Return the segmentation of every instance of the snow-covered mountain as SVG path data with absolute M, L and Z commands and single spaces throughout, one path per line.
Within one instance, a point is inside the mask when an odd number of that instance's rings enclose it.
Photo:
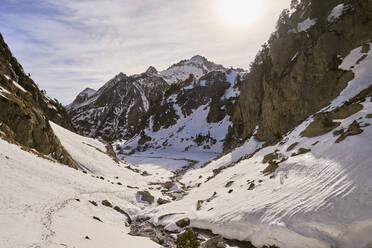
M 165 70 L 160 72 L 160 74 L 164 80 L 165 80 L 170 84 L 172 84 L 185 81 L 191 74 L 197 79 L 209 72 L 219 70 L 226 70 L 222 65 L 218 65 L 208 60 L 204 57 L 199 55 L 197 55 L 188 60 L 183 60 L 178 63 L 171 66 Z
M 147 114 L 147 119 L 145 127 L 140 134 L 122 143 L 118 141 L 122 148 L 120 152 L 124 154 L 133 153 L 137 151 L 144 151 L 150 149 L 154 150 L 199 151 L 211 152 L 217 154 L 222 153 L 226 135 L 232 123 L 231 116 L 237 100 L 240 94 L 239 87 L 241 78 L 246 74 L 232 69 L 225 71 L 217 71 L 209 72 L 199 79 L 192 78 L 192 77 L 180 84 L 175 84 L 165 92 L 161 99 L 152 105 Z
M 98 91 L 95 90 L 90 88 L 86 88 L 86 89 L 79 93 L 77 97 L 75 99 L 71 104 L 66 107 L 68 108 L 75 107 L 79 106 L 85 102 L 93 95 Z
M 157 102 L 161 99 L 167 90 L 177 88 L 177 86 L 170 86 L 184 83 L 191 75 L 196 82 L 201 77 L 212 71 L 227 71 L 223 66 L 214 64 L 203 57 L 198 55 L 188 60 L 184 60 L 159 73 L 154 67 L 150 66 L 146 72 L 138 75 L 128 76 L 122 73 L 117 75 L 96 92 L 90 89 L 86 89 L 77 96 L 73 103 L 67 106 L 68 111 L 75 126 L 78 132 L 83 135 L 93 137 L 102 136 L 108 140 L 123 139 L 130 139 L 145 129 L 144 123 L 148 117 L 147 112 Z
M 122 73 L 119 74 L 109 81 L 96 92 L 90 91 L 88 95 L 86 90 L 79 94 L 72 104 L 68 105 L 68 111 L 75 126 L 78 132 L 83 135 L 93 137 L 101 136 L 108 140 L 112 140 L 132 137 L 142 129 L 141 121 L 145 118 L 145 115 L 149 108 L 151 102 L 155 101 L 167 89 L 168 85 L 161 77 L 148 71 L 148 72 L 138 75 L 128 76 Z

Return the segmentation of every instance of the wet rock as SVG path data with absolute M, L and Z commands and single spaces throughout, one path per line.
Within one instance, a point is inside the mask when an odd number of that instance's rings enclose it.
M 143 218 L 139 218 L 132 220 L 130 227 L 130 235 L 137 236 L 142 236 L 151 238 L 154 241 L 162 245 L 162 247 L 175 247 L 175 239 L 172 237 L 173 233 L 168 231 L 164 229 L 164 227 L 160 225 L 156 226 L 148 220 L 142 219 Z

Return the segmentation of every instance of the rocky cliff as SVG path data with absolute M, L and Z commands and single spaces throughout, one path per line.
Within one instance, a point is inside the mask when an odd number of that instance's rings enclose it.
M 317 0 L 304 0 L 300 2 L 293 0 L 292 13 L 287 10 L 283 12 L 277 26 L 277 30 L 263 47 L 252 64 L 250 72 L 244 79 L 241 85 L 241 94 L 233 116 L 233 125 L 225 145 L 226 149 L 234 147 L 251 136 L 258 126 L 257 139 L 270 142 L 279 140 L 281 136 L 295 127 L 310 115 L 320 110 L 331 102 L 346 87 L 348 82 L 353 79 L 354 75 L 352 71 L 339 68 L 343 58 L 353 49 L 360 46 L 367 52 L 370 48 L 370 44 L 372 37 L 372 1 L 368 0 L 343 1 L 337 0 L 322 1 Z
M 271 143 L 279 141 L 284 134 L 290 131 L 311 115 L 322 109 L 340 94 L 354 77 L 352 70 L 346 70 L 340 67 L 344 57 L 353 49 L 362 46 L 365 54 L 369 51 L 371 39 L 371 0 L 346 1 L 334 0 L 325 1 L 313 0 L 292 1 L 291 9 L 283 11 L 278 21 L 276 30 L 262 47 L 250 67 L 249 73 L 234 71 L 235 79 L 224 67 L 211 62 L 200 55 L 173 65 L 166 70 L 159 72 L 151 66 L 146 73 L 129 77 L 121 73 L 97 92 L 92 95 L 81 93 L 73 104 L 69 105 L 69 112 L 80 134 L 91 136 L 103 136 L 111 140 L 122 139 L 129 140 L 128 148 L 133 149 L 136 144 L 139 150 L 172 146 L 181 143 L 189 144 L 181 146 L 182 150 L 197 147 L 219 151 L 211 148 L 221 141 L 225 152 L 242 144 L 254 134 L 257 140 Z M 237 92 L 230 100 L 220 97 L 228 92 Z M 146 80 L 147 89 L 142 83 L 135 87 L 130 85 L 137 84 L 138 80 Z M 225 127 L 218 130 L 210 123 Z M 169 139 L 175 139 L 171 146 Z M 187 134 L 181 135 L 184 129 Z M 186 131 L 188 127 L 194 131 Z
M 33 148 L 42 154 L 49 155 L 53 158 L 63 163 L 76 168 L 76 164 L 62 146 L 59 140 L 54 134 L 49 124 L 50 120 L 68 129 L 73 130 L 73 126 L 63 106 L 58 101 L 48 98 L 44 91 L 40 91 L 38 87 L 29 76 L 26 75 L 22 67 L 13 56 L 0 34 L 0 127 L 1 135 L 5 137 L 12 142 L 18 142 L 27 148 L 24 149 Z

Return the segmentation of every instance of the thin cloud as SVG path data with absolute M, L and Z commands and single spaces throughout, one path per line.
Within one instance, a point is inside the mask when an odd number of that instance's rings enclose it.
M 124 0 L 91 0 L 87 1 L 65 0 L 54 1 L 50 0 L 28 1 L 3 0 L 0 10 L 0 29 L 15 55 L 40 86 L 48 91 L 48 94 L 66 104 L 72 101 L 76 94 L 86 87 L 98 88 L 120 71 L 129 74 L 144 72 L 148 66 L 152 65 L 161 70 L 182 59 L 189 58 L 196 54 L 201 54 L 213 61 L 228 66 L 247 68 L 260 46 L 274 29 L 275 22 L 282 8 L 287 7 L 290 0 L 261 0 L 266 2 L 266 10 L 259 20 L 244 28 L 233 28 L 223 23 L 218 15 L 216 0 L 190 0 L 186 1 L 164 0 L 144 0 L 140 1 Z

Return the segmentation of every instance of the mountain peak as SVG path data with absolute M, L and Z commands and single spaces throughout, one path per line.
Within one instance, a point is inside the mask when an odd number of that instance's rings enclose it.
M 119 80 L 123 79 L 128 77 L 125 73 L 121 72 L 119 74 L 114 77 L 114 79 Z
M 158 72 L 156 68 L 152 66 L 151 66 L 146 70 L 146 74 L 148 74 L 152 75 L 153 74 L 157 74 Z
M 87 95 L 88 97 L 94 94 L 95 92 L 96 94 L 96 90 L 93 89 L 88 87 L 89 88 L 85 88 L 81 93 L 80 91 L 79 95 Z
M 189 60 L 192 62 L 200 63 L 204 63 L 204 62 L 208 61 L 206 58 L 200 55 L 196 55 L 194 56 Z

